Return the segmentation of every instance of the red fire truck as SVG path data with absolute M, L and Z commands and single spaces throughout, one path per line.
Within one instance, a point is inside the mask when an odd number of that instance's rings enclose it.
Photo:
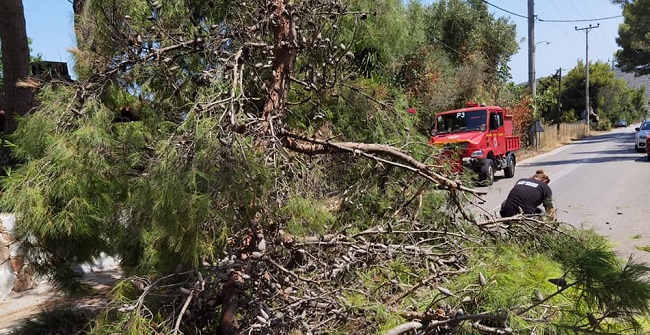
M 468 167 L 478 173 L 479 181 L 484 185 L 491 185 L 494 180 L 495 171 L 503 170 L 505 178 L 512 178 L 515 173 L 516 160 L 515 151 L 520 149 L 520 138 L 513 135 L 513 123 L 512 116 L 507 109 L 497 106 L 488 106 L 481 104 L 469 102 L 465 108 L 437 113 L 431 131 L 430 144 L 444 147 L 443 153 L 447 158 L 453 157 L 452 161 L 455 165 L 454 172 L 459 172 Z

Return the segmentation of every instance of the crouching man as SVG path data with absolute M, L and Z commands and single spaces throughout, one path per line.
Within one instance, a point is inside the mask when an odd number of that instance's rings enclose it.
M 555 210 L 552 199 L 552 190 L 548 185 L 551 179 L 541 169 L 536 171 L 535 175 L 529 178 L 523 178 L 517 181 L 515 185 L 509 193 L 507 199 L 501 204 L 500 217 L 510 217 L 519 214 L 539 215 L 544 213 L 552 220 L 556 220 Z M 540 206 L 544 207 L 543 211 Z

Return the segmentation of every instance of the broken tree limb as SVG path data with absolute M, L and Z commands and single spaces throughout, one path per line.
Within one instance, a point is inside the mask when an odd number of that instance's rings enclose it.
M 409 333 L 416 330 L 420 329 L 423 325 L 419 322 L 414 321 L 406 323 L 405 323 L 398 326 L 392 329 L 385 333 L 385 335 L 399 335 Z
M 312 138 L 308 138 L 295 134 L 285 132 L 283 134 L 283 145 L 289 149 L 302 153 L 312 155 L 330 153 L 338 151 L 350 153 L 368 158 L 378 162 L 387 164 L 415 172 L 429 180 L 448 189 L 456 189 L 478 195 L 484 195 L 488 192 L 466 187 L 461 184 L 431 170 L 430 166 L 423 163 L 396 147 L 383 144 L 372 144 L 353 142 L 336 142 Z M 383 154 L 395 160 L 390 160 L 377 156 L 377 154 Z

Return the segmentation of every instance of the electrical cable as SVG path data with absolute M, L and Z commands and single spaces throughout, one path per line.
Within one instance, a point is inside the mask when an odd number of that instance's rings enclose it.
M 622 15 L 618 15 L 616 16 L 606 17 L 591 19 L 568 20 L 548 20 L 537 18 L 538 21 L 543 22 L 562 22 L 566 23 L 583 22 L 603 21 L 604 20 L 614 19 L 619 18 L 624 16 Z
M 519 14 L 513 12 L 497 6 L 485 0 L 481 0 L 485 3 L 489 5 L 505 12 L 518 17 L 528 19 L 528 16 Z
M 600 21 L 614 19 L 618 18 L 623 17 L 623 15 L 619 15 L 608 17 L 597 18 L 589 19 L 575 19 L 569 20 L 547 19 L 542 19 L 535 15 L 534 18 L 536 21 L 548 23 L 568 23 L 587 22 Z M 493 7 L 512 15 L 518 17 L 528 19 L 528 15 L 522 15 L 508 10 L 495 5 L 486 0 L 481 0 L 486 4 Z

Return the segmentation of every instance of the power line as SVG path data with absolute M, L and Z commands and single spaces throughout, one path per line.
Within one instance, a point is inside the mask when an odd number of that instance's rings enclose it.
M 550 11 L 551 15 L 545 15 L 544 12 L 538 11 L 536 10 L 539 9 L 543 11 L 547 9 L 542 6 L 535 8 L 537 14 L 543 17 L 555 17 L 556 15 L 560 15 L 562 19 L 568 18 L 566 10 L 561 10 L 556 4 L 554 0 L 547 0 L 549 4 L 554 8 Z M 568 31 L 561 26 L 563 25 L 557 24 L 551 24 L 552 29 L 556 31 L 561 34 L 568 36 Z M 562 1 L 567 1 L 565 0 L 559 0 Z
M 592 15 L 588 13 L 585 16 L 584 11 L 582 11 L 578 10 L 574 4 L 573 1 L 566 1 L 567 4 L 572 8 L 575 13 L 581 13 L 582 17 L 589 15 Z
M 618 16 L 605 17 L 601 18 L 589 19 L 566 20 L 546 20 L 538 18 L 537 19 L 536 17 L 537 21 L 544 22 L 566 22 L 564 23 L 573 22 L 577 22 L 596 21 L 600 21 L 618 18 L 623 17 L 623 15 L 616 15 Z
M 537 21 L 541 22 L 562 23 L 573 23 L 577 22 L 596 21 L 600 21 L 613 19 L 623 17 L 623 15 L 590 19 L 577 19 L 569 20 L 547 19 L 542 19 L 535 15 L 534 18 Z M 528 15 L 522 15 L 500 7 L 493 4 L 486 0 L 481 0 L 485 3 L 493 7 L 512 15 L 521 18 L 528 19 Z
M 580 0 L 580 1 L 585 9 L 587 13 L 587 14 L 592 15 L 589 9 L 589 8 L 584 1 L 585 0 Z
M 483 0 L 483 2 L 489 5 L 505 12 L 518 17 L 528 19 L 528 16 L 519 14 L 513 12 L 497 6 L 485 0 Z

